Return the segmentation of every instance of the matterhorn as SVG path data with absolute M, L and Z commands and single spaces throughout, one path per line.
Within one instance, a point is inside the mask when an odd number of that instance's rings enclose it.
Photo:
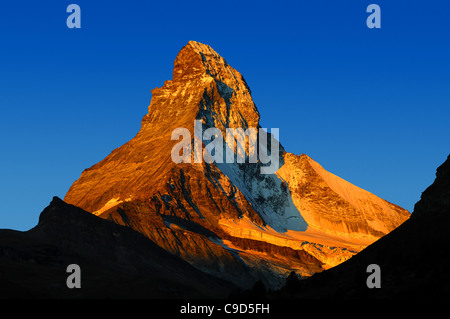
M 253 100 L 251 91 L 243 76 L 208 45 L 190 41 L 180 51 L 175 59 L 172 79 L 164 82 L 162 87 L 153 89 L 151 103 L 136 136 L 95 165 L 85 170 L 69 189 L 64 200 L 102 218 L 130 228 L 144 235 L 166 251 L 181 258 L 199 270 L 246 288 L 259 280 L 270 287 L 276 288 L 284 284 L 286 276 L 293 271 L 305 277 L 340 264 L 403 223 L 411 215 L 408 211 L 352 184 L 329 172 L 307 155 L 297 155 L 287 152 L 282 145 L 283 128 L 272 129 L 260 127 L 260 114 Z

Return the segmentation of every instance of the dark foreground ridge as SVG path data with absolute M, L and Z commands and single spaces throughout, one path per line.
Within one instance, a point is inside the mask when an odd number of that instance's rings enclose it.
M 449 253 L 450 241 L 449 231 L 450 225 L 450 155 L 445 162 L 437 169 L 435 181 L 422 194 L 420 201 L 416 204 L 412 217 L 400 226 L 368 247 L 358 254 L 340 265 L 304 280 L 290 280 L 288 285 L 270 297 L 276 298 L 317 298 L 340 299 L 347 298 L 370 299 L 374 298 L 395 299 L 435 299 L 450 298 L 450 257 Z M 376 264 L 380 266 L 381 272 L 381 288 L 375 288 L 369 289 L 366 283 L 369 274 L 366 267 L 371 264 Z
M 441 299 L 450 297 L 450 257 L 448 253 L 450 242 L 448 231 L 450 224 L 450 156 L 437 170 L 435 182 L 423 192 L 410 219 L 393 231 L 342 264 L 303 280 L 290 276 L 285 287 L 276 291 L 266 291 L 264 286 L 255 285 L 252 290 L 240 292 L 237 287 L 226 281 L 201 272 L 180 258 L 167 252 L 143 235 L 131 229 L 93 215 L 56 197 L 40 216 L 38 225 L 29 231 L 0 230 L 0 298 L 61 298 L 68 299 L 77 298 L 90 299 L 119 298 L 148 299 L 178 299 L 172 310 L 178 312 L 178 306 L 187 300 L 223 300 L 229 297 L 267 301 L 276 306 L 280 300 L 287 301 L 294 299 L 343 299 L 347 298 L 364 299 Z M 81 289 L 69 289 L 66 283 L 69 274 L 66 269 L 69 264 L 78 264 L 81 269 Z M 368 288 L 366 281 L 369 276 L 367 265 L 377 264 L 381 270 L 381 288 Z
M 55 196 L 50 205 L 41 213 L 38 225 L 30 230 L 25 232 L 10 230 L 0 230 L 0 298 L 217 298 L 225 297 L 236 288 L 227 282 L 203 273 L 176 256 L 170 254 L 136 231 L 95 216 L 75 206 L 67 204 Z M 81 270 L 81 289 L 69 289 L 65 283 L 71 273 L 66 271 L 69 264 L 78 264 Z

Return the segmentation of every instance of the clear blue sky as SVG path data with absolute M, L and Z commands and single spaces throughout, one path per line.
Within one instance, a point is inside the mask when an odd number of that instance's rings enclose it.
M 179 50 L 190 40 L 209 44 L 245 77 L 252 90 L 254 100 L 260 112 L 262 126 L 280 128 L 280 141 L 289 152 L 307 154 L 331 172 L 351 182 L 411 211 L 424 189 L 433 182 L 436 169 L 450 153 L 450 1 L 353 0 L 337 1 L 83 1 L 27 1 L 3 1 L 0 10 L 0 141 L 1 145 L 0 228 L 26 230 L 36 225 L 40 213 L 55 195 L 62 198 L 84 169 L 98 162 L 137 133 L 151 99 L 151 89 L 162 86 L 165 80 L 171 79 L 173 62 Z M 81 6 L 81 29 L 68 29 L 66 8 L 71 2 Z M 368 29 L 366 8 L 371 2 L 381 6 L 381 29 Z

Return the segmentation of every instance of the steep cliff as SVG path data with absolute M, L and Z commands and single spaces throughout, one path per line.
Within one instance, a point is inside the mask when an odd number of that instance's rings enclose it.
M 140 232 L 168 251 L 186 260 L 197 268 L 242 285 L 261 279 L 271 286 L 281 285 L 286 274 L 293 270 L 307 276 L 340 263 L 399 225 L 409 217 L 408 212 L 375 196 L 329 173 L 306 155 L 298 156 L 286 152 L 278 142 L 277 130 L 266 134 L 259 124 L 260 115 L 253 101 L 249 87 L 242 75 L 228 64 L 220 55 L 207 45 L 190 41 L 179 53 L 174 63 L 173 78 L 152 91 L 152 100 L 139 132 L 132 140 L 115 150 L 99 163 L 84 171 L 65 196 L 65 201 L 80 207 L 101 217 L 132 228 Z

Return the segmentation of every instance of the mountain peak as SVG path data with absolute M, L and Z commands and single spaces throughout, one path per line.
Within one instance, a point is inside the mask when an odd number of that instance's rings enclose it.
M 250 89 L 242 75 L 232 67 L 213 49 L 208 45 L 193 41 L 189 41 L 179 52 L 174 62 L 173 75 L 172 80 L 165 81 L 163 87 L 152 89 L 152 98 L 148 113 L 143 120 L 143 125 L 152 124 L 159 126 L 163 123 L 168 127 L 188 127 L 192 127 L 194 119 L 202 119 L 207 127 L 217 127 L 224 133 L 226 128 L 245 128 L 252 127 L 257 128 L 259 124 L 259 113 L 252 99 Z
M 199 78 L 209 73 L 210 72 L 205 65 L 205 62 L 209 62 L 214 59 L 219 60 L 221 59 L 220 55 L 216 52 L 208 45 L 193 41 L 189 41 L 180 51 L 177 56 L 174 63 L 173 76 L 173 81 L 184 80 L 195 78 Z
M 210 46 L 206 44 L 201 43 L 196 41 L 192 41 L 192 40 L 188 42 L 187 46 L 194 49 L 196 52 L 204 54 L 208 54 L 209 53 L 218 55 L 216 51 Z
M 244 90 L 250 92 L 249 88 L 242 75 L 228 64 L 224 58 L 208 45 L 193 41 L 189 41 L 180 51 L 175 59 L 173 73 L 173 81 L 180 80 L 187 80 L 200 77 L 209 76 L 218 81 L 222 82 L 234 90 Z
M 270 277 L 270 284 L 276 285 L 278 274 L 286 269 L 296 269 L 302 274 L 308 275 L 319 270 L 318 264 L 336 265 L 403 222 L 408 216 L 405 212 L 329 173 L 307 155 L 298 156 L 285 152 L 281 145 L 270 142 L 270 154 L 277 155 L 275 161 L 269 160 L 279 170 L 274 174 L 260 174 L 265 163 L 261 156 L 269 147 L 258 142 L 258 162 L 239 161 L 251 153 L 243 138 L 251 132 L 262 130 L 259 123 L 260 115 L 253 101 L 249 87 L 241 74 L 231 66 L 210 46 L 190 40 L 179 52 L 174 62 L 173 78 L 164 82 L 164 86 L 153 90 L 148 114 L 143 117 L 141 130 L 133 139 L 115 150 L 102 161 L 83 172 L 66 194 L 65 201 L 101 217 L 132 228 L 140 232 L 168 251 L 209 272 L 223 276 L 238 284 L 242 285 L 242 261 L 256 272 Z M 232 161 L 189 162 L 198 147 L 203 154 L 212 139 L 204 134 L 212 127 L 216 138 L 227 144 L 214 148 L 214 152 L 231 149 L 233 157 Z M 270 256 L 268 268 L 251 267 L 258 258 L 253 249 L 277 251 L 277 256 Z M 173 161 L 173 149 L 180 146 L 180 139 L 173 138 L 175 130 L 182 132 L 183 153 L 190 151 L 182 163 Z M 285 260 L 286 254 L 293 254 L 298 257 L 301 251 L 303 264 L 294 259 Z M 236 259 L 235 249 L 243 250 Z M 270 128 L 272 136 L 279 135 Z M 232 140 L 226 141 L 228 131 Z M 288 252 L 283 247 L 293 249 Z

